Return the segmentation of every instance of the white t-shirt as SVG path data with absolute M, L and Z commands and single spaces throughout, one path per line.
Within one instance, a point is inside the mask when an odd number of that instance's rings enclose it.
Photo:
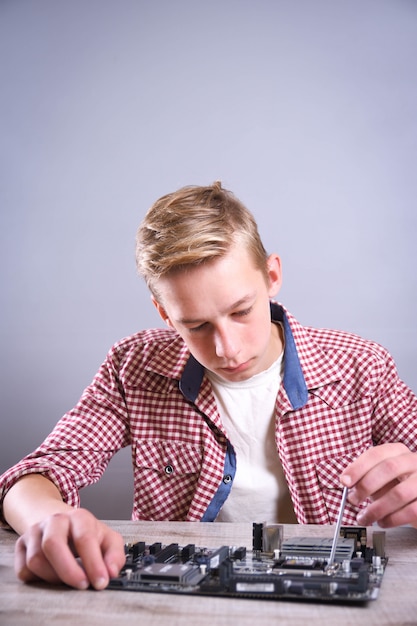
M 231 382 L 220 377 L 212 372 L 206 372 L 212 386 L 222 421 L 236 453 L 236 473 L 231 492 L 215 521 L 233 522 L 243 521 L 277 523 L 295 523 L 296 520 L 275 442 L 275 406 L 277 394 L 280 386 L 283 356 L 282 354 L 269 369 L 243 381 Z

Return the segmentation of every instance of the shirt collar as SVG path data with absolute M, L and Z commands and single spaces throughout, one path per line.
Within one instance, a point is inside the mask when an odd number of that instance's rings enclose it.
M 281 322 L 283 326 L 285 341 L 283 385 L 291 405 L 294 410 L 300 408 L 305 405 L 308 399 L 308 392 L 306 382 L 303 373 L 294 338 L 286 313 L 283 307 L 276 303 L 271 303 L 271 319 L 277 322 Z M 185 397 L 192 402 L 196 401 L 204 375 L 204 368 L 191 354 L 189 359 L 185 366 L 180 382 L 180 389 Z
M 306 403 L 308 399 L 308 392 L 293 334 L 284 308 L 276 303 L 271 302 L 271 320 L 281 322 L 283 326 L 285 346 L 284 351 L 284 366 L 283 385 L 293 409 L 298 409 L 303 407 Z

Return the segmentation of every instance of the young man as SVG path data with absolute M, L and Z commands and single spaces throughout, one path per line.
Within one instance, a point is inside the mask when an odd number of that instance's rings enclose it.
M 4 520 L 20 534 L 16 550 L 16 572 L 22 580 L 44 579 L 53 582 L 61 580 L 77 588 L 103 588 L 124 562 L 122 538 L 79 506 L 79 489 L 99 479 L 112 455 L 123 446 L 131 445 L 135 486 L 132 519 L 208 521 L 257 520 L 326 524 L 336 522 L 343 484 L 351 489 L 343 523 L 390 526 L 409 523 L 417 525 L 417 399 L 398 377 L 391 356 L 380 346 L 351 334 L 301 326 L 284 307 L 273 301 L 281 286 L 280 257 L 265 252 L 251 213 L 217 182 L 210 187 L 187 187 L 160 199 L 150 209 L 137 233 L 137 264 L 150 289 L 152 300 L 168 328 L 143 331 L 116 344 L 75 408 L 63 417 L 41 446 L 0 478 Z M 85 569 L 80 567 L 73 554 L 80 555 Z

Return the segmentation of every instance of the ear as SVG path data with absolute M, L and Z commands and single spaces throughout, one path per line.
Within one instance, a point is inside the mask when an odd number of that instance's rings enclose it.
M 172 322 L 171 321 L 166 311 L 162 305 L 158 301 L 154 296 L 151 296 L 152 303 L 153 303 L 163 321 L 170 327 L 173 328 Z
M 281 262 L 280 258 L 277 254 L 273 253 L 268 257 L 267 262 L 268 286 L 268 294 L 271 298 L 275 297 L 278 293 L 281 287 L 282 283 L 282 277 Z

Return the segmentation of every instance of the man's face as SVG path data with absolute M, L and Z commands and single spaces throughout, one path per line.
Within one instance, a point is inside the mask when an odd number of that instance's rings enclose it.
M 268 368 L 278 357 L 283 348 L 277 325 L 271 324 L 269 300 L 278 293 L 281 283 L 280 258 L 274 254 L 267 259 L 268 277 L 260 270 L 255 267 L 253 260 L 246 248 L 234 246 L 226 256 L 161 279 L 157 283 L 159 302 L 153 300 L 162 318 L 179 333 L 196 359 L 207 369 L 230 381 L 244 380 Z

